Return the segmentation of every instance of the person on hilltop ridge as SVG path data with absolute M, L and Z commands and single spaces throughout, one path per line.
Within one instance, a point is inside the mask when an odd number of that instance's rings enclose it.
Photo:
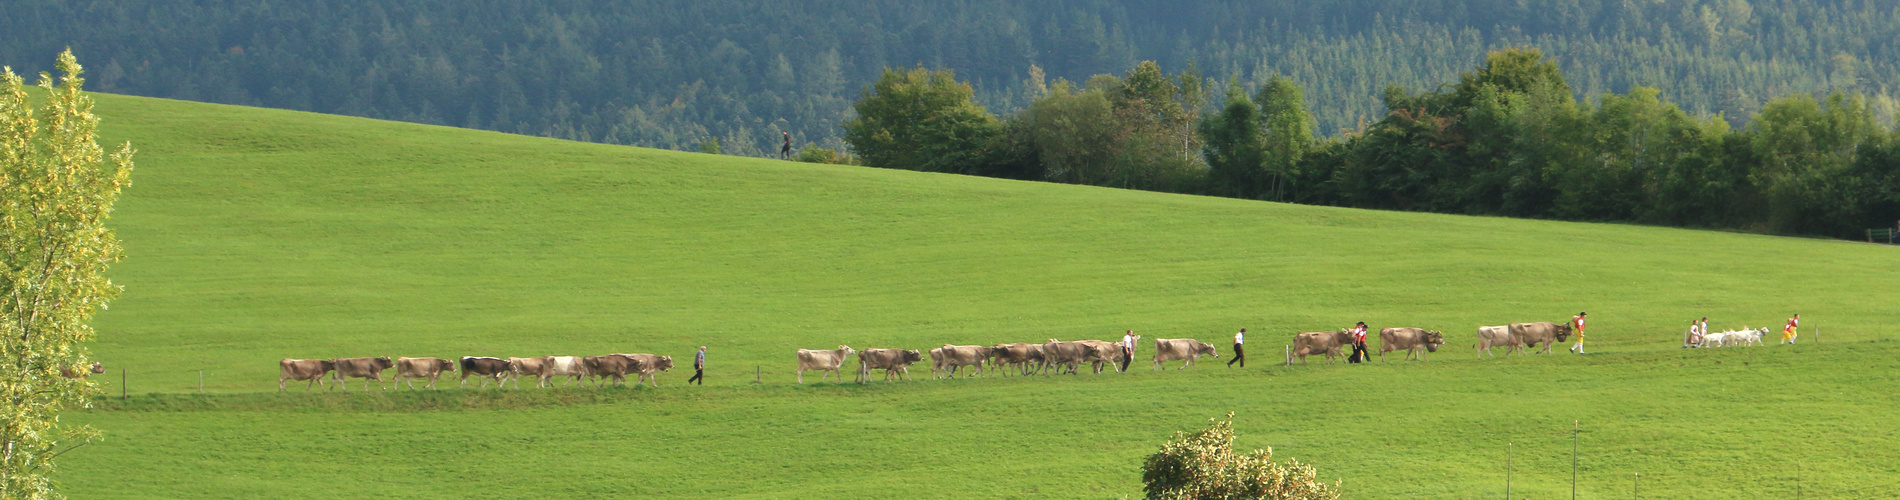
M 1576 335 L 1577 340 L 1569 350 L 1578 354 L 1584 354 L 1584 335 L 1586 312 L 1581 312 L 1573 318 L 1571 325 Z
M 787 130 L 786 132 L 782 132 L 783 136 L 783 141 L 780 153 L 782 159 L 791 159 L 791 139 Z
M 1784 344 L 1794 344 L 1798 335 L 1797 330 L 1799 322 L 1799 314 L 1795 314 L 1792 318 L 1790 318 L 1784 327 L 1782 342 Z
M 1349 363 L 1358 363 L 1369 361 L 1369 353 L 1366 340 L 1368 327 L 1363 321 L 1359 321 L 1348 333 L 1352 336 L 1353 346 L 1352 344 L 1353 351 L 1349 357 Z
M 1246 330 L 1245 328 L 1241 328 L 1234 338 L 1234 358 L 1227 363 L 1227 366 L 1232 367 L 1234 363 L 1239 362 L 1241 367 L 1245 368 L 1244 353 L 1242 347 Z

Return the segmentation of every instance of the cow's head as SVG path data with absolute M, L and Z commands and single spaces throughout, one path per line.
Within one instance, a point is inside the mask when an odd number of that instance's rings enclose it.
M 660 370 L 665 371 L 669 371 L 674 365 L 672 358 L 669 356 L 660 356 L 657 365 Z
M 327 360 L 319 360 L 320 362 L 321 369 L 326 372 L 336 370 L 336 361 L 333 359 L 329 359 Z
M 1445 342 L 1442 332 L 1429 330 L 1425 332 L 1426 342 L 1426 347 L 1429 352 L 1436 352 L 1437 347 Z
M 1213 357 L 1218 358 L 1218 354 L 1215 346 L 1211 344 L 1196 341 L 1197 347 L 1197 351 L 1201 354 L 1207 355 Z
M 388 369 L 394 366 L 394 364 L 391 357 L 387 356 L 372 359 L 377 369 L 382 370 Z
M 848 357 L 858 352 L 846 345 L 839 345 L 839 351 L 842 352 L 845 357 Z
M 1556 325 L 1555 338 L 1557 342 L 1565 342 L 1571 333 L 1571 325 L 1566 323 Z
M 435 359 L 434 361 L 440 371 L 455 372 L 457 368 L 455 363 L 449 360 L 443 359 Z
M 102 363 L 96 361 L 91 363 L 90 372 L 94 374 L 101 374 L 105 373 L 105 369 Z
M 922 357 L 920 352 L 917 350 L 903 350 L 903 360 L 907 363 L 912 363 L 921 361 Z

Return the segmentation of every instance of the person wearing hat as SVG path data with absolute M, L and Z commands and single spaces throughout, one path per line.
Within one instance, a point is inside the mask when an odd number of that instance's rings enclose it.
M 1368 327 L 1363 321 L 1359 321 L 1349 332 L 1353 340 L 1353 351 L 1349 359 L 1349 363 L 1357 363 L 1368 361 L 1370 357 L 1366 341 Z
M 1246 331 L 1243 327 L 1234 337 L 1234 358 L 1227 363 L 1227 366 L 1232 367 L 1234 363 L 1239 362 L 1243 369 L 1245 365 L 1244 358 L 1244 352 L 1242 347 Z
M 705 366 L 705 359 L 707 347 L 703 345 L 699 347 L 694 363 L 695 375 L 688 380 L 688 384 L 697 382 L 698 384 L 703 386 L 703 370 Z
M 1575 333 L 1577 338 L 1576 342 L 1569 350 L 1578 354 L 1584 354 L 1584 333 L 1586 312 L 1581 312 L 1573 318 L 1571 326 Z

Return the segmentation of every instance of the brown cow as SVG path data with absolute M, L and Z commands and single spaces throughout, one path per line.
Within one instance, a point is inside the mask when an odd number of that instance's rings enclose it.
M 1127 358 L 1122 345 L 1118 342 L 1113 342 L 1098 340 L 1083 340 L 1078 342 L 1084 343 L 1090 346 L 1090 352 L 1082 360 L 1090 363 L 1095 374 L 1103 373 L 1103 368 L 1105 363 L 1116 372 L 1121 372 L 1121 368 Z
M 92 374 L 101 374 L 105 373 L 105 369 L 102 363 L 96 361 L 91 363 L 89 368 L 82 366 L 61 367 L 61 375 L 66 378 L 73 379 L 86 379 Z
M 413 378 L 424 378 L 428 381 L 424 388 L 435 389 L 435 384 L 439 376 L 446 371 L 454 371 L 455 363 L 449 360 L 429 357 L 421 358 L 402 357 L 397 359 L 396 368 L 395 383 L 402 384 L 406 382 L 409 389 L 413 389 Z
M 519 378 L 524 375 L 530 376 L 538 381 L 542 376 L 545 357 L 535 357 L 527 358 L 509 357 L 508 362 L 509 367 L 507 371 L 501 374 L 501 384 L 505 385 L 510 381 L 514 382 L 516 388 L 520 389 Z
M 634 362 L 629 367 L 629 372 L 637 374 L 636 385 L 638 385 L 643 381 L 651 381 L 652 385 L 657 388 L 657 372 L 668 371 L 674 366 L 671 356 L 662 356 L 645 353 L 626 354 L 622 353 L 615 353 L 614 355 L 626 357 Z
M 945 347 L 939 347 L 928 350 L 928 354 L 931 359 L 932 365 L 932 376 L 933 380 L 940 378 L 939 373 L 944 371 L 945 365 Z
M 1509 325 L 1499 326 L 1479 326 L 1478 331 L 1477 351 L 1480 358 L 1487 354 L 1496 357 L 1491 348 L 1497 346 L 1507 346 L 1507 356 L 1519 348 L 1519 341 L 1509 333 Z
M 1091 356 L 1095 356 L 1095 347 L 1086 342 L 1080 341 L 1072 341 L 1066 342 L 1053 339 L 1043 345 L 1044 367 L 1054 366 L 1058 374 L 1062 373 L 1064 366 L 1068 367 L 1068 372 L 1072 374 L 1078 373 L 1080 363 L 1087 361 Z
M 1036 369 L 1031 365 L 1040 366 L 1044 357 L 1042 344 L 1020 343 L 1010 343 L 992 346 L 992 354 L 995 359 L 992 364 L 993 369 L 1006 366 L 1016 368 L 1020 374 L 1027 375 Z M 1006 375 L 1008 370 L 1003 370 Z
M 499 380 L 502 375 L 509 370 L 508 360 L 492 357 L 480 357 L 466 356 L 460 358 L 461 386 L 465 388 L 468 377 L 472 375 L 481 376 L 480 386 L 485 387 L 490 380 Z
M 286 380 L 311 381 L 306 388 L 306 392 L 314 385 L 327 385 L 323 378 L 336 368 L 333 360 L 307 359 L 291 359 L 287 358 L 280 361 L 280 392 L 285 390 Z
M 953 377 L 958 369 L 965 366 L 972 366 L 975 370 L 968 377 L 974 377 L 982 373 L 984 363 L 992 357 L 992 348 L 986 346 L 970 345 L 956 345 L 946 344 L 940 348 L 932 351 L 940 350 L 943 358 L 943 369 Z
M 1187 361 L 1179 369 L 1184 369 L 1193 365 L 1200 356 L 1205 355 L 1218 358 L 1215 346 L 1193 339 L 1163 339 L 1157 338 L 1153 363 L 1153 370 L 1162 369 L 1164 361 L 1181 360 Z
M 904 380 L 911 380 L 908 374 L 908 365 L 922 360 L 922 354 L 916 350 L 888 349 L 867 349 L 858 353 L 860 364 L 857 381 L 861 384 L 868 383 L 870 371 L 876 369 L 885 369 L 885 380 L 890 381 L 900 374 Z
M 1312 354 L 1320 354 L 1325 356 L 1328 364 L 1333 363 L 1336 357 L 1340 356 L 1344 347 L 1352 345 L 1353 335 L 1345 329 L 1331 332 L 1304 332 L 1297 334 L 1294 340 L 1293 353 L 1298 357 L 1302 364 L 1307 364 L 1305 357 Z
M 394 366 L 392 359 L 385 356 L 372 358 L 367 357 L 359 358 L 339 358 L 335 360 L 335 378 L 339 383 L 343 390 L 347 390 L 346 384 L 347 378 L 354 377 L 365 379 L 364 385 L 367 392 L 367 381 L 372 379 L 377 381 L 380 387 L 387 389 L 381 376 L 382 372 Z
M 624 385 L 624 378 L 627 373 L 635 370 L 636 361 L 627 356 L 615 354 L 600 356 L 588 356 L 583 358 L 583 366 L 587 367 L 591 375 L 597 379 L 596 388 L 601 387 L 610 379 L 617 385 Z
M 1570 324 L 1566 321 L 1561 323 L 1545 322 L 1521 323 L 1511 323 L 1508 328 L 1509 334 L 1523 344 L 1527 350 L 1536 348 L 1537 344 L 1541 343 L 1545 344 L 1542 352 L 1549 354 L 1553 345 L 1558 342 L 1566 341 L 1571 332 Z
M 1380 331 L 1380 338 L 1382 342 L 1380 358 L 1383 363 L 1385 353 L 1396 350 L 1406 350 L 1408 361 L 1415 353 L 1421 361 L 1426 360 L 1426 353 L 1417 351 L 1422 347 L 1428 352 L 1436 352 L 1436 348 L 1444 343 L 1442 332 L 1425 330 L 1418 328 L 1402 327 L 1400 328 L 1385 328 Z
M 842 376 L 839 370 L 843 362 L 857 351 L 845 345 L 840 345 L 836 350 L 815 350 L 801 349 L 797 351 L 798 366 L 797 371 L 798 383 L 802 384 L 802 372 L 809 370 L 818 370 L 827 372 L 821 376 L 821 382 L 825 381 L 829 376 L 835 375 L 839 376 L 842 383 Z

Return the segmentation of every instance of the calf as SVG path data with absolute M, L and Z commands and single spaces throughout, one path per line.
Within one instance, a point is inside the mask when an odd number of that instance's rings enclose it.
M 455 363 L 449 360 L 437 358 L 418 358 L 402 357 L 397 359 L 395 380 L 396 384 L 405 384 L 413 390 L 413 379 L 422 378 L 428 380 L 424 388 L 435 389 L 435 384 L 439 376 L 446 371 L 454 371 Z
M 286 381 L 291 380 L 303 381 L 308 380 L 306 392 L 314 385 L 327 385 L 324 381 L 325 376 L 335 369 L 335 362 L 331 360 L 309 359 L 291 359 L 287 358 L 280 360 L 280 392 L 285 390 Z

